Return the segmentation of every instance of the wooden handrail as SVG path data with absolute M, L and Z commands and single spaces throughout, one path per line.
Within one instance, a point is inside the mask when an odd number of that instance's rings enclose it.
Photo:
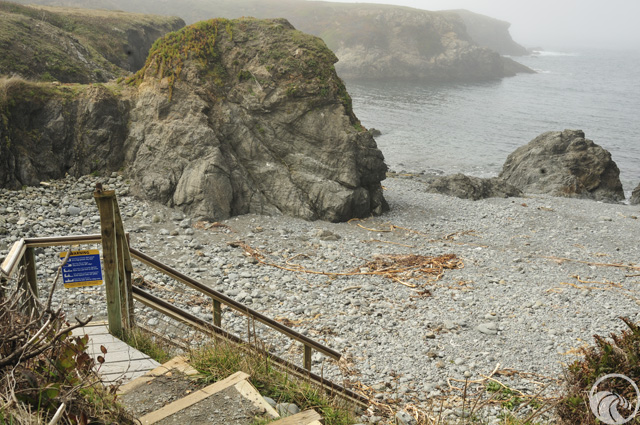
M 161 312 L 169 317 L 186 324 L 205 333 L 223 338 L 241 347 L 247 343 L 237 336 L 218 327 L 149 293 L 142 289 L 134 286 L 133 289 L 133 295 L 136 300 L 151 308 Z M 359 404 L 361 407 L 366 408 L 369 404 L 368 398 L 341 386 L 316 374 L 312 373 L 309 369 L 298 366 L 258 346 L 252 346 L 255 351 L 268 357 L 286 370 L 293 372 L 301 378 L 310 378 L 318 384 Z M 161 335 L 162 339 L 167 337 Z
M 101 234 L 90 234 L 88 235 L 80 235 L 60 236 L 50 237 L 28 238 L 24 239 L 24 240 L 28 247 L 41 247 L 60 246 L 82 244 L 88 244 L 92 243 L 101 244 Z
M 338 360 L 342 357 L 340 353 L 317 342 L 270 318 L 264 315 L 201 283 L 133 248 L 130 248 L 131 256 L 135 259 L 163 273 L 208 296 L 225 304 L 231 308 L 252 318 L 292 338 L 334 359 Z
M 1 266 L 2 272 L 7 278 L 13 274 L 15 267 L 19 262 L 22 258 L 27 248 L 24 238 L 16 242 L 15 242 Z
M 58 246 L 95 243 L 101 244 L 101 235 L 97 234 L 91 234 L 89 235 L 80 235 L 62 236 L 50 237 L 28 238 L 22 239 L 14 243 L 9 253 L 0 267 L 2 272 L 6 277 L 10 277 L 14 271 L 14 269 L 24 254 L 27 248 Z
M 217 302 L 222 303 L 235 310 L 305 345 L 305 363 L 310 363 L 310 348 L 336 360 L 341 359 L 341 353 L 323 345 L 268 317 L 246 306 L 161 262 L 129 246 L 130 257 L 135 259 L 210 297 Z M 22 239 L 14 244 L 7 257 L 2 264 L 2 273 L 9 278 L 14 271 L 15 267 L 20 261 L 28 248 L 58 246 L 94 243 L 102 243 L 101 235 L 97 234 L 81 235 L 34 238 Z

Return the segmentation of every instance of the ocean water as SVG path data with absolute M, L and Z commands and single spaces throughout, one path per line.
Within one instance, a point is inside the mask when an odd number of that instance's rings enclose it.
M 460 172 L 473 176 L 489 177 L 498 175 L 508 155 L 543 132 L 570 129 L 582 129 L 587 137 L 609 151 L 620 170 L 620 175 L 627 197 L 640 181 L 640 51 L 571 50 L 560 52 L 544 52 L 536 56 L 513 58 L 535 70 L 537 74 L 523 74 L 493 82 L 460 84 L 431 84 L 404 82 L 379 82 L 345 81 L 353 100 L 355 112 L 365 127 L 378 129 L 383 133 L 375 139 L 392 171 L 431 172 L 449 174 Z

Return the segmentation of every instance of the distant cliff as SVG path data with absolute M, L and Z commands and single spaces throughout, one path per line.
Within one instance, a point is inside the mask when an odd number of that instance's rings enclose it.
M 503 55 L 520 56 L 529 54 L 528 50 L 514 41 L 511 36 L 509 30 L 511 24 L 507 22 L 483 15 L 461 9 L 449 11 L 463 19 L 467 32 L 474 41 L 479 45 L 493 50 Z
M 176 30 L 186 25 L 182 19 L 100 10 L 22 6 L 0 0 L 0 75 L 16 74 L 31 79 L 69 83 L 105 82 L 113 78 L 126 75 L 141 68 L 154 41 L 168 32 Z
M 487 48 L 478 46 L 467 33 L 463 21 L 456 15 L 399 7 L 371 5 L 346 5 L 334 7 L 324 3 L 324 13 L 331 14 L 324 20 L 332 24 L 321 29 L 318 22 L 322 22 L 322 13 L 316 23 L 316 28 L 309 30 L 323 38 L 339 59 L 336 69 L 343 78 L 404 80 L 415 80 L 439 82 L 491 80 L 514 75 L 520 72 L 533 72 L 527 68 Z
M 123 0 L 112 0 L 106 3 L 95 0 L 39 0 L 51 4 L 71 4 L 87 7 L 108 7 L 139 12 L 170 14 L 180 16 L 188 22 L 195 22 L 203 19 L 216 17 L 235 18 L 246 16 L 261 18 L 283 17 L 287 19 L 299 30 L 321 37 L 336 54 L 339 60 L 336 69 L 342 78 L 391 79 L 435 81 L 479 81 L 496 79 L 522 72 L 534 72 L 527 68 L 509 59 L 502 58 L 497 52 L 485 47 L 469 33 L 462 18 L 457 14 L 446 12 L 432 12 L 405 7 L 359 3 L 340 3 L 294 0 L 186 0 L 178 2 L 160 2 L 148 0 L 127 1 Z M 500 21 L 495 20 L 496 32 L 502 34 L 505 29 Z M 489 17 L 485 22 L 494 22 Z M 29 3 L 34 0 L 21 0 Z M 469 25 L 473 30 L 477 26 Z
M 142 70 L 120 83 L 77 85 L 27 82 L 18 78 L 0 78 L 0 186 L 15 188 L 68 174 L 79 175 L 124 170 L 132 181 L 132 190 L 141 197 L 183 209 L 193 216 L 214 220 L 247 213 L 283 214 L 310 219 L 340 221 L 382 213 L 387 207 L 380 182 L 387 176 L 384 158 L 370 132 L 363 128 L 352 110 L 351 99 L 333 66 L 337 59 L 321 39 L 295 30 L 285 19 L 263 20 L 247 18 L 235 20 L 222 19 L 203 21 L 164 36 L 155 43 Z

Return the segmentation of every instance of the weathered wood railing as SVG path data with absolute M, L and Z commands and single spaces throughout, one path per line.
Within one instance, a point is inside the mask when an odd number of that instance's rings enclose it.
M 167 315 L 180 319 L 180 312 L 176 313 L 176 308 L 170 309 L 160 303 L 151 301 L 152 297 L 145 297 L 142 290 L 133 291 L 132 278 L 133 269 L 132 258 L 194 289 L 211 298 L 213 302 L 213 328 L 221 331 L 222 321 L 221 305 L 225 305 L 245 315 L 251 320 L 259 322 L 304 345 L 304 369 L 311 371 L 311 357 L 313 349 L 335 360 L 340 360 L 341 354 L 246 306 L 157 260 L 129 246 L 128 236 L 124 231 L 121 217 L 114 191 L 105 191 L 100 187 L 93 193 L 100 212 L 101 226 L 101 234 L 20 239 L 15 243 L 0 267 L 0 280 L 7 281 L 21 266 L 24 270 L 18 284 L 33 296 L 38 296 L 36 266 L 34 249 L 39 247 L 66 246 L 88 244 L 101 244 L 103 251 L 103 265 L 109 329 L 112 334 L 119 336 L 131 329 L 135 325 L 133 305 L 133 298 Z M 187 320 L 182 320 L 188 324 L 195 325 Z

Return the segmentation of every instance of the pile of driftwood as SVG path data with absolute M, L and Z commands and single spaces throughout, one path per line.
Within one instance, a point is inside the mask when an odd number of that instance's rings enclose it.
M 333 276 L 377 275 L 386 277 L 396 282 L 411 288 L 418 288 L 441 279 L 446 269 L 459 269 L 464 267 L 464 263 L 454 254 L 447 254 L 439 256 L 427 256 L 411 254 L 400 254 L 378 255 L 371 261 L 367 262 L 356 270 L 341 272 L 328 272 L 308 269 L 301 265 L 292 263 L 293 258 L 288 260 L 283 265 L 268 261 L 266 255 L 242 241 L 228 242 L 230 246 L 243 249 L 246 255 L 252 257 L 259 263 L 285 270 L 295 272 Z

